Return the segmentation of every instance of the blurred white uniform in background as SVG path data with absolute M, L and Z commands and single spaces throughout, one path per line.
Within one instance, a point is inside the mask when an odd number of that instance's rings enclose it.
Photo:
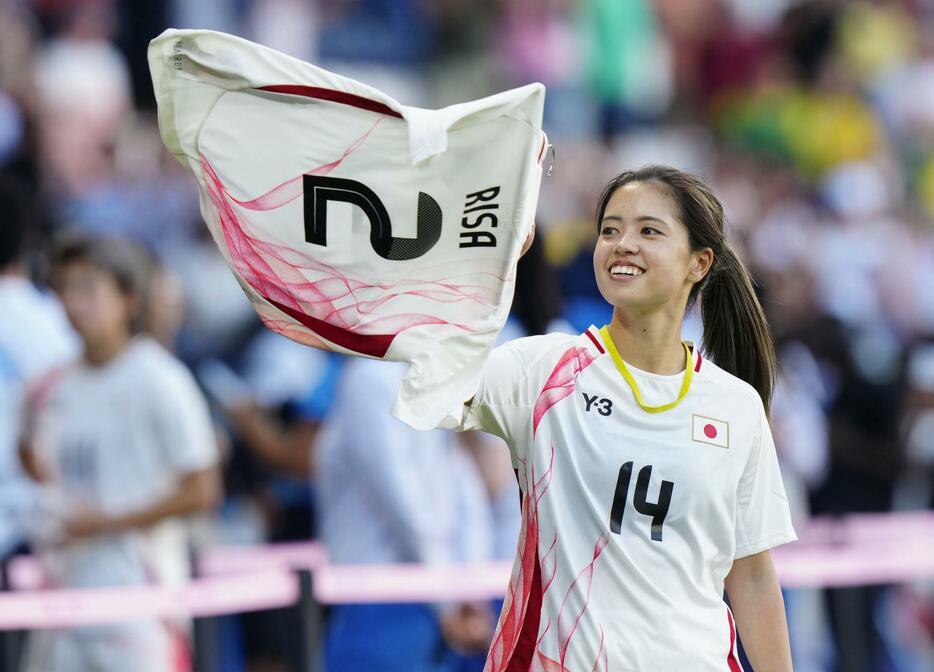
M 185 474 L 209 468 L 217 461 L 217 448 L 206 405 L 188 370 L 153 340 L 137 336 L 118 356 L 103 366 L 91 366 L 79 361 L 49 375 L 31 396 L 29 424 L 33 449 L 50 471 L 51 481 L 42 487 L 42 503 L 51 515 L 43 517 L 52 524 L 37 533 L 37 541 L 50 583 L 56 587 L 84 587 L 179 582 L 187 578 L 189 550 L 183 520 L 169 519 L 148 528 L 105 534 L 57 545 L 57 522 L 82 510 L 107 516 L 119 516 L 148 508 L 169 495 Z M 73 630 L 38 632 L 31 640 L 26 669 L 58 672 L 71 670 L 158 671 L 187 669 L 179 623 L 138 622 Z
M 474 463 L 460 455 L 453 433 L 440 430 L 426 432 L 414 430 L 390 415 L 389 410 L 407 365 L 352 358 L 345 365 L 333 409 L 324 426 L 318 445 L 322 535 L 332 561 L 337 564 L 420 562 L 453 562 L 459 560 L 488 560 L 492 543 L 487 511 L 465 515 L 465 510 L 476 512 L 475 502 L 486 500 Z M 470 552 L 463 548 L 465 539 L 473 539 Z M 451 543 L 457 537 L 460 551 Z
M 448 563 L 490 560 L 492 552 L 492 520 L 488 500 L 475 463 L 463 453 L 451 431 L 416 431 L 390 415 L 390 408 L 407 365 L 374 360 L 350 359 L 344 366 L 332 409 L 316 442 L 317 472 L 322 538 L 334 564 Z M 420 604 L 351 604 L 332 607 L 325 637 L 325 670 L 340 672 L 379 670 L 383 672 L 445 672 L 445 646 L 439 624 L 440 607 Z
M 50 295 L 42 293 L 25 277 L 12 275 L 0 278 L 0 314 L 4 315 L 0 323 L 0 557 L 5 556 L 24 541 L 23 518 L 35 503 L 34 485 L 21 470 L 17 456 L 17 442 L 19 434 L 21 408 L 25 390 L 29 383 L 52 367 L 73 359 L 77 352 L 77 341 L 57 300 Z

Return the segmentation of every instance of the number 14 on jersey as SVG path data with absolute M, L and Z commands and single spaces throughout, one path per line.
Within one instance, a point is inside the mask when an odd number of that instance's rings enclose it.
M 663 540 L 663 526 L 670 506 L 674 485 L 671 481 L 662 480 L 657 503 L 649 502 L 647 498 L 649 484 L 651 479 L 652 465 L 643 466 L 639 472 L 633 497 L 633 505 L 638 513 L 651 517 L 651 539 L 659 542 Z M 610 515 L 610 531 L 615 534 L 620 534 L 622 523 L 628 503 L 628 498 L 634 463 L 630 461 L 621 466 L 619 473 Z

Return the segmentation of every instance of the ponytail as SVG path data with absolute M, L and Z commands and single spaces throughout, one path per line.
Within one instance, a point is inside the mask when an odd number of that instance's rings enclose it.
M 769 414 L 777 366 L 774 347 L 762 307 L 755 293 L 750 275 L 742 262 L 725 240 L 720 250 L 716 252 L 713 266 L 700 288 L 705 350 L 712 360 L 723 369 L 752 385 L 760 395 L 767 415 Z

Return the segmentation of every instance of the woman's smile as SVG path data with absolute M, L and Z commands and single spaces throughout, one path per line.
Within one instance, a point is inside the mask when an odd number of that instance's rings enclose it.
M 609 274 L 612 281 L 619 282 L 630 282 L 642 276 L 646 271 L 642 268 L 633 264 L 630 264 L 617 262 L 612 265 L 609 270 Z

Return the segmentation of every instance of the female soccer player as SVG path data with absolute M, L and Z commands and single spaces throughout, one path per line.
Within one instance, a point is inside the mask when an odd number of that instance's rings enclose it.
M 51 281 L 81 342 L 82 356 L 39 382 L 29 397 L 22 449 L 23 465 L 40 483 L 49 526 L 40 554 L 51 586 L 65 588 L 177 583 L 187 578 L 188 537 L 180 516 L 209 508 L 218 500 L 220 492 L 216 445 L 207 406 L 187 368 L 153 340 L 137 332 L 147 295 L 147 258 L 125 241 L 78 234 L 58 241 L 51 254 Z M 120 671 L 160 672 L 190 669 L 182 622 L 131 621 L 76 629 L 40 631 L 32 636 L 23 670 L 47 672 Z
M 611 324 L 576 336 L 552 335 L 519 339 L 492 351 L 476 394 L 465 406 L 461 429 L 483 429 L 507 441 L 523 494 L 523 527 L 510 586 L 487 663 L 488 672 L 539 670 L 561 672 L 672 670 L 741 670 L 736 651 L 737 626 L 756 672 L 792 670 L 782 599 L 768 549 L 795 539 L 767 418 L 776 361 L 767 327 L 748 274 L 724 238 L 722 205 L 699 178 L 667 167 L 651 166 L 619 175 L 605 189 L 599 203 L 594 269 L 601 294 L 614 308 Z M 680 338 L 683 316 L 699 296 L 702 301 L 706 357 Z M 725 586 L 733 611 L 722 600 Z

